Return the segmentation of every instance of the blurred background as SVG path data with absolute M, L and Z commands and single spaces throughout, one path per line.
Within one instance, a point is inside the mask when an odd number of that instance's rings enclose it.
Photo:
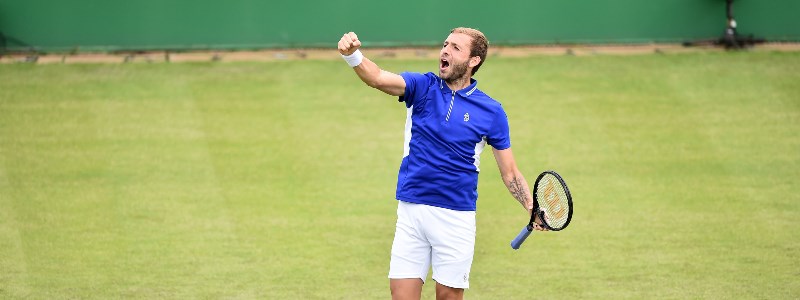
M 0 8 L 0 48 L 5 51 L 45 51 L 185 50 L 196 49 L 249 49 L 311 47 L 331 48 L 342 33 L 354 30 L 365 37 L 366 46 L 437 46 L 441 39 L 441 32 L 457 26 L 468 26 L 483 30 L 495 45 L 562 44 L 589 43 L 690 43 L 721 38 L 729 25 L 727 10 L 728 0 L 661 0 L 657 1 L 609 0 L 556 1 L 550 0 L 489 2 L 473 0 L 455 2 L 412 0 L 400 3 L 381 1 L 342 1 L 172 0 L 107 1 L 97 0 L 50 1 L 42 0 L 1 0 Z M 739 35 L 773 42 L 800 41 L 800 22 L 797 17 L 800 0 L 739 0 L 732 4 Z

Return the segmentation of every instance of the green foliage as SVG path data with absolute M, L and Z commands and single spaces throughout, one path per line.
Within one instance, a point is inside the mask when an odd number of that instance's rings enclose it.
M 405 109 L 393 98 L 366 87 L 339 61 L 288 61 L 267 63 L 104 64 L 98 65 L 0 65 L 0 298 L 50 299 L 67 298 L 158 298 L 367 299 L 388 297 L 388 265 L 395 218 L 394 188 L 401 155 Z M 571 227 L 560 233 L 536 233 L 516 252 L 507 245 L 528 218 L 501 183 L 490 150 L 482 154 L 477 246 L 468 299 L 573 299 L 794 298 L 800 295 L 800 222 L 800 71 L 800 53 L 749 52 L 626 56 L 491 58 L 477 75 L 481 89 L 501 101 L 509 114 L 515 157 L 530 182 L 540 170 L 555 169 L 567 179 L 577 206 Z M 435 61 L 377 61 L 390 71 L 427 71 L 436 67 Z M 433 284 L 426 284 L 424 298 L 433 299 Z

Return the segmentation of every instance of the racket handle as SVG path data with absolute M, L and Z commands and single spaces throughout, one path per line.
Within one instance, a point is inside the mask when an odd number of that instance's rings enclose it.
M 532 233 L 533 229 L 529 224 L 528 226 L 524 227 L 520 233 L 511 242 L 511 247 L 516 250 L 517 250 L 530 234 Z

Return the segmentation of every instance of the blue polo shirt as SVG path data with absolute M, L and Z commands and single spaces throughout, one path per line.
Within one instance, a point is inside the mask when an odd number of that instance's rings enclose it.
M 453 91 L 436 75 L 432 73 L 424 74 L 405 72 L 401 74 L 406 84 L 404 95 L 398 99 L 407 106 L 404 154 L 398 176 L 396 195 L 398 200 L 462 211 L 476 211 L 477 185 L 481 153 L 487 143 L 499 151 L 510 147 L 509 127 L 507 117 L 500 103 L 477 89 L 477 81 L 473 79 L 468 87 L 458 91 Z

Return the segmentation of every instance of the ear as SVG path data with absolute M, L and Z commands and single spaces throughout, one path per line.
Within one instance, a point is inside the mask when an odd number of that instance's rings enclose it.
M 481 60 L 482 59 L 478 56 L 474 56 L 470 58 L 469 63 L 468 62 L 469 67 L 473 68 L 479 64 Z

